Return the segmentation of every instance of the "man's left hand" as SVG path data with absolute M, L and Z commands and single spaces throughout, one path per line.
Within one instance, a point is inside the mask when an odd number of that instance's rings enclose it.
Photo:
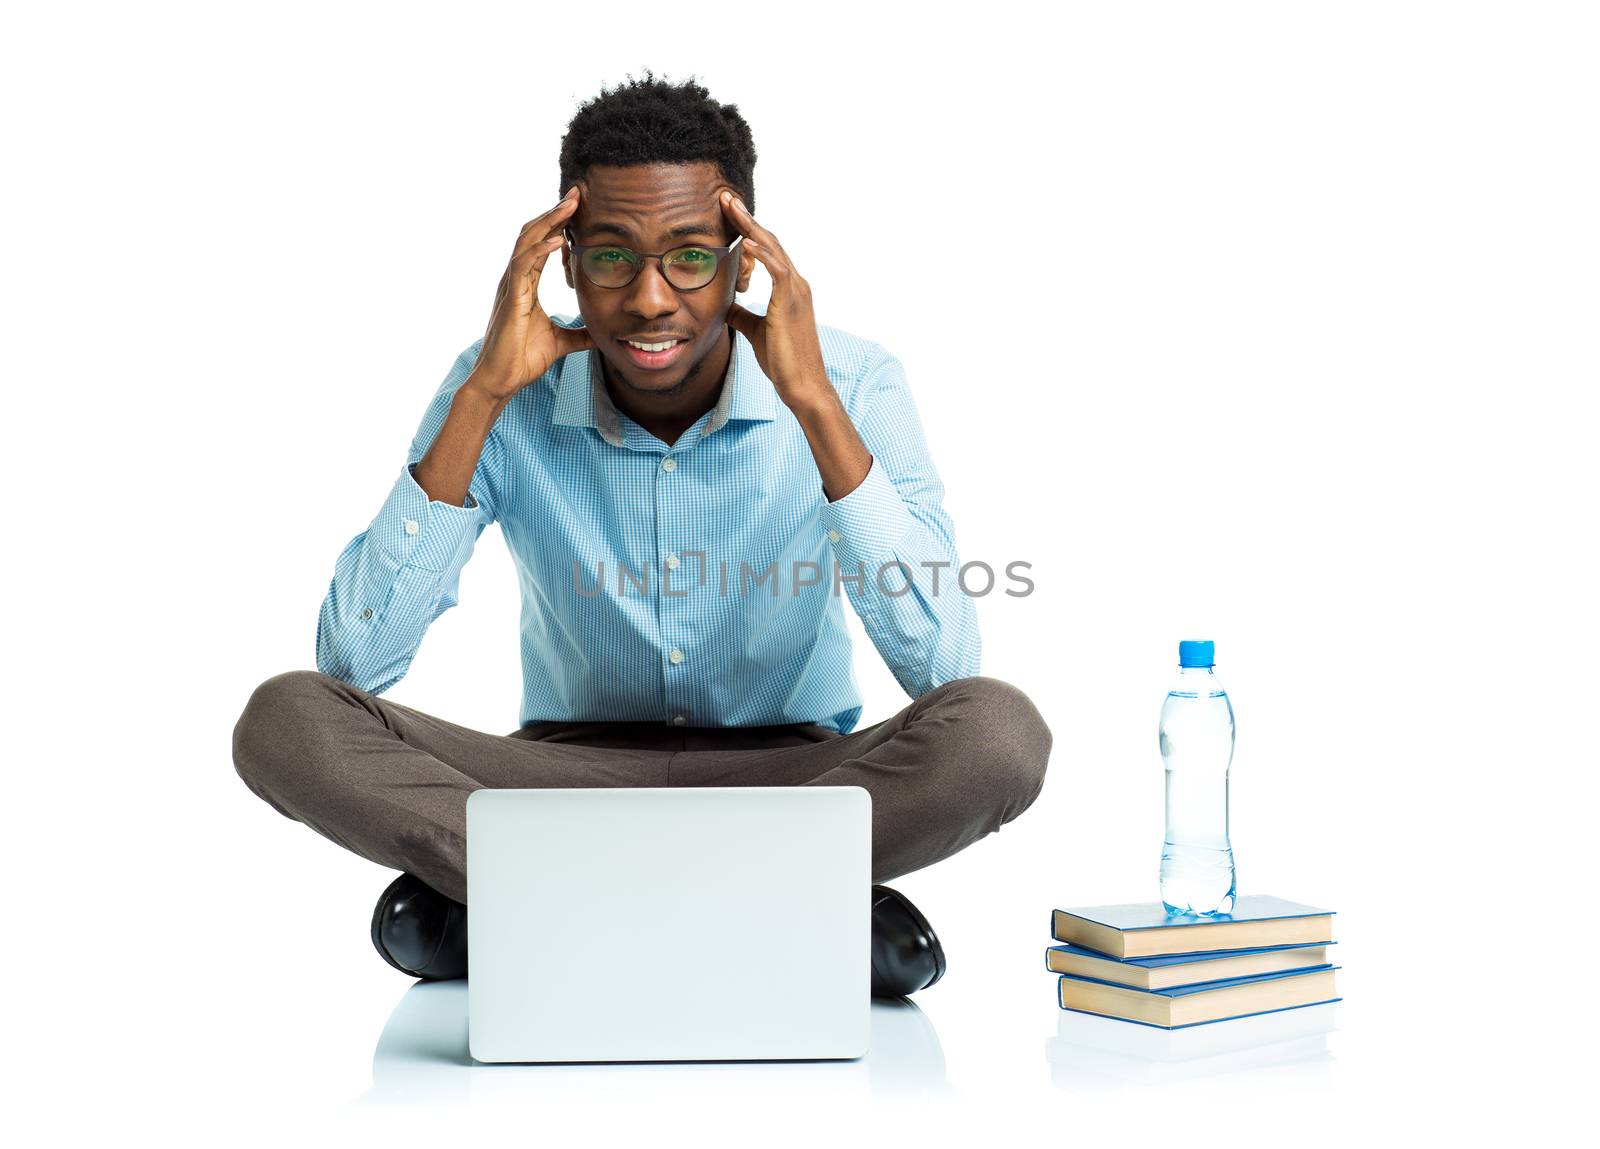
M 827 377 L 808 285 L 772 233 L 759 225 L 736 194 L 726 189 L 720 195 L 722 209 L 736 231 L 744 237 L 743 244 L 766 267 L 773 284 L 766 316 L 756 315 L 734 302 L 726 322 L 751 342 L 759 364 L 787 406 L 794 410 L 838 397 Z

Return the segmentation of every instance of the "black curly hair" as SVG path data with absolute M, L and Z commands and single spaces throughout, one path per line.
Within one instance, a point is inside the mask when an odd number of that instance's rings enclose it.
M 560 195 L 564 193 L 594 165 L 713 162 L 753 214 L 756 209 L 752 174 L 757 157 L 750 128 L 734 104 L 720 104 L 693 78 L 677 83 L 655 77 L 647 68 L 642 79 L 632 78 L 580 105 L 568 126 L 560 151 Z

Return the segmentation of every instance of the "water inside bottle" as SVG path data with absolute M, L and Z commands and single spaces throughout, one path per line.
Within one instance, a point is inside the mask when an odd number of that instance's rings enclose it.
M 1166 831 L 1160 870 L 1161 897 L 1169 913 L 1224 914 L 1234 909 L 1235 869 L 1229 838 L 1228 813 L 1228 770 L 1233 750 L 1233 713 L 1225 691 L 1207 688 L 1210 683 L 1196 683 L 1197 691 L 1172 690 L 1162 713 L 1160 743 L 1165 769 L 1166 801 Z

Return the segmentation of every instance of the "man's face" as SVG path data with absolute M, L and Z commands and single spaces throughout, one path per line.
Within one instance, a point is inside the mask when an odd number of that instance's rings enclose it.
M 645 393 L 671 394 L 698 380 L 709 356 L 719 348 L 735 292 L 747 290 L 755 258 L 739 249 L 719 266 L 714 280 L 689 292 L 676 289 L 663 275 L 658 260 L 644 260 L 632 282 L 621 288 L 597 287 L 574 264 L 570 247 L 562 246 L 562 259 L 568 285 L 576 290 L 582 318 L 605 363 L 610 381 Z M 578 245 L 617 244 L 641 253 L 659 254 L 687 244 L 730 245 L 737 235 L 725 219 L 717 196 L 728 184 L 714 163 L 593 166 L 580 182 L 581 203 L 569 226 Z M 647 357 L 628 346 L 628 339 L 648 343 L 682 340 L 661 363 L 661 353 Z

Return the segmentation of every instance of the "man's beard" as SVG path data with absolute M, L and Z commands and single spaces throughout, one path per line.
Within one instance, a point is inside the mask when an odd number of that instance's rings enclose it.
M 608 383 L 619 385 L 629 391 L 642 396 L 658 397 L 681 395 L 699 378 L 712 351 L 708 350 L 690 366 L 680 381 L 666 388 L 643 388 L 630 383 L 620 371 L 613 369 L 612 364 L 602 356 L 602 363 Z

